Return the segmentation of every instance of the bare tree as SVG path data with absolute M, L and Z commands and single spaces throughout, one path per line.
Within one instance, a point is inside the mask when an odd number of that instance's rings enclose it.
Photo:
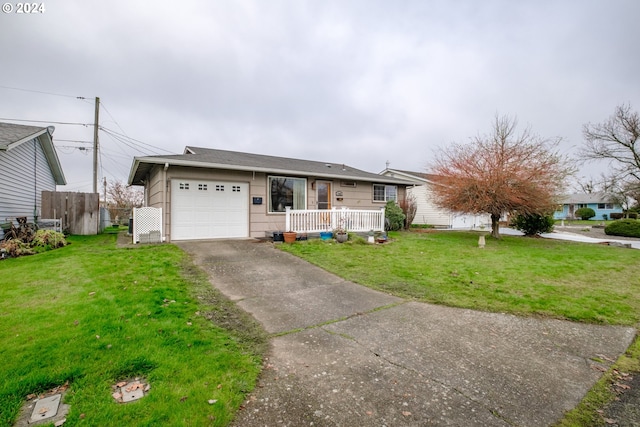
M 580 157 L 584 160 L 604 160 L 609 161 L 612 167 L 611 172 L 616 175 L 618 180 L 631 180 L 640 181 L 640 150 L 638 146 L 640 135 L 640 117 L 638 113 L 632 110 L 629 104 L 616 107 L 614 114 L 605 122 L 593 125 L 587 124 L 583 126 L 583 133 L 586 143 L 580 152 Z
M 496 116 L 491 135 L 473 137 L 470 144 L 454 144 L 438 153 L 432 164 L 431 173 L 439 175 L 438 184 L 433 186 L 434 195 L 439 206 L 449 210 L 465 213 L 487 213 L 491 215 L 493 237 L 500 238 L 499 229 L 499 219 L 505 213 L 534 214 L 545 215 L 554 210 L 558 202 L 564 180 L 573 173 L 574 169 L 569 159 L 557 152 L 558 140 L 543 139 L 534 134 L 527 128 L 520 135 L 516 134 L 517 121 L 506 116 Z
M 405 215 L 405 224 L 404 228 L 409 229 L 415 218 L 417 210 L 417 200 L 413 195 L 409 195 L 399 202 L 399 205 Z
M 107 183 L 106 193 L 107 197 L 107 205 L 113 222 L 117 218 L 124 218 L 129 216 L 133 208 L 142 206 L 143 202 L 143 192 L 139 187 L 128 186 L 120 181 L 117 180 Z

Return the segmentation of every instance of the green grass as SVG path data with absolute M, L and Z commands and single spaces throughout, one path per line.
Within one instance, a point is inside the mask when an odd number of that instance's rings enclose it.
M 607 324 L 637 325 L 640 320 L 640 251 L 605 246 L 544 239 L 504 236 L 499 241 L 488 236 L 485 249 L 477 248 L 478 234 L 469 232 L 437 232 L 433 233 L 392 233 L 393 242 L 382 245 L 350 244 L 329 244 L 316 240 L 285 245 L 281 248 L 345 278 L 378 290 L 421 301 L 451 306 L 524 315 L 539 315 L 576 321 Z
M 469 232 L 403 233 L 390 233 L 393 240 L 385 245 L 360 245 L 361 241 L 338 244 L 312 240 L 279 247 L 349 280 L 402 297 L 438 304 L 497 312 L 550 317 L 582 322 L 628 325 L 638 328 L 640 321 L 640 251 L 591 244 L 504 235 L 500 241 L 487 236 L 485 249 L 478 248 L 478 234 Z M 598 382 L 576 408 L 568 413 L 557 425 L 563 427 L 605 426 L 600 410 L 616 396 L 610 387 L 616 379 L 616 371 L 640 374 L 640 340 L 636 340 L 627 351 Z
M 173 245 L 147 245 L 132 249 L 116 249 L 115 235 L 69 237 L 70 246 L 44 253 L 0 262 L 0 395 L 0 426 L 11 426 L 26 396 L 70 382 L 65 402 L 72 406 L 65 427 L 80 424 L 98 426 L 134 425 L 228 425 L 248 391 L 254 387 L 267 343 L 266 335 L 256 323 L 211 287 L 203 273 L 192 266 L 185 254 Z M 141 400 L 128 404 L 117 404 L 111 396 L 113 383 L 138 376 L 144 376 L 151 385 L 151 391 Z

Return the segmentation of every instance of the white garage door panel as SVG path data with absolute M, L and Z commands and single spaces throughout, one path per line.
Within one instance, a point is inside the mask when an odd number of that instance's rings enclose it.
M 181 180 L 173 179 L 171 185 L 172 194 L 171 203 L 171 235 L 173 240 L 185 240 L 232 237 L 245 237 L 249 236 L 248 211 L 248 184 L 211 181 Z

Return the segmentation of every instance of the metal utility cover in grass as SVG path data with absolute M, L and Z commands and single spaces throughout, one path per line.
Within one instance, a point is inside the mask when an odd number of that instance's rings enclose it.
M 57 414 L 61 398 L 61 394 L 58 394 L 38 400 L 35 404 L 35 406 L 30 419 L 29 423 L 32 423 L 52 418 Z
M 122 399 L 123 403 L 129 402 L 140 399 L 140 398 L 144 397 L 144 393 L 143 389 L 144 385 L 138 382 L 133 382 L 121 387 Z

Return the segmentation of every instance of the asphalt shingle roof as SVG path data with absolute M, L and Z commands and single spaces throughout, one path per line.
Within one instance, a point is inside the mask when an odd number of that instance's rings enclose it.
M 6 149 L 11 144 L 26 139 L 31 139 L 36 134 L 42 133 L 46 128 L 31 126 L 0 122 L 0 149 Z
M 147 171 L 155 164 L 169 163 L 175 165 L 222 169 L 256 171 L 271 173 L 278 173 L 305 176 L 313 176 L 351 180 L 365 180 L 375 182 L 386 182 L 412 185 L 410 181 L 385 177 L 378 174 L 363 171 L 341 163 L 333 163 L 264 155 L 198 147 L 186 146 L 184 154 L 178 155 L 164 155 L 135 158 L 130 176 L 129 183 L 135 185 L 140 185 Z

